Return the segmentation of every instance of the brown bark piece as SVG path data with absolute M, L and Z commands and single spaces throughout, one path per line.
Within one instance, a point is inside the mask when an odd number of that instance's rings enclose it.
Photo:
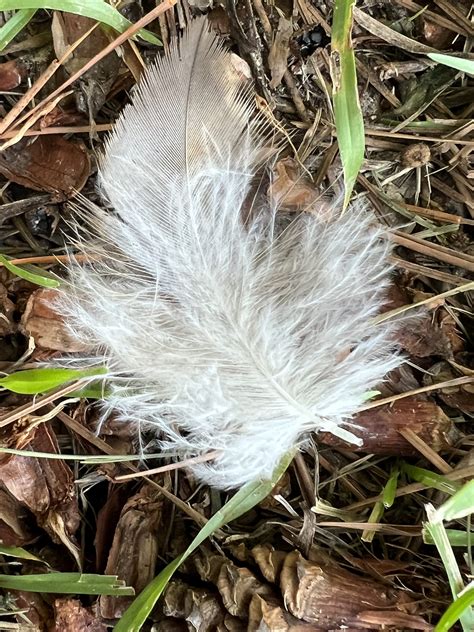
M 116 575 L 128 585 L 135 588 L 137 594 L 154 578 L 159 544 L 159 530 L 162 523 L 163 500 L 151 487 L 144 485 L 141 490 L 126 503 L 122 510 L 116 529 L 106 568 L 105 574 Z M 100 615 L 106 619 L 114 619 L 120 617 L 133 599 L 125 597 L 101 596 L 99 601 Z
M 221 568 L 217 582 L 217 587 L 220 593 L 225 607 L 231 615 L 241 618 L 246 618 L 248 615 L 248 611 L 251 600 L 254 594 L 267 595 L 272 595 L 272 591 L 270 587 L 260 582 L 254 574 L 247 568 L 238 567 L 230 561 L 226 560 Z
M 4 490 L 0 489 L 0 542 L 7 546 L 22 546 L 34 540 L 36 535 L 30 528 L 31 517 L 26 509 L 12 496 Z
M 0 92 L 7 92 L 13 90 L 19 86 L 26 77 L 26 69 L 24 64 L 18 59 L 14 59 L 0 64 Z
M 416 433 L 422 440 L 437 453 L 453 445 L 461 436 L 451 419 L 444 414 L 441 408 L 431 401 L 418 400 L 414 397 L 407 397 L 391 404 L 361 412 L 352 421 L 360 427 L 354 431 L 362 440 L 362 446 L 355 446 L 345 442 L 329 433 L 318 433 L 318 439 L 321 443 L 333 447 L 347 448 L 357 452 L 371 453 L 380 455 L 411 456 L 418 454 L 416 449 L 400 434 L 400 430 L 409 429 Z
M 206 632 L 215 628 L 224 621 L 226 614 L 217 596 L 208 590 L 189 586 L 182 582 L 176 581 L 170 583 L 164 595 L 163 612 L 165 615 L 185 620 L 189 624 L 189 628 L 196 632 Z
M 89 609 L 84 607 L 77 599 L 67 598 L 55 599 L 54 605 L 55 615 L 55 622 L 50 632 L 106 632 L 107 628 Z
M 397 610 L 399 599 L 397 592 L 377 582 L 364 579 L 337 566 L 322 566 L 304 559 L 299 552 L 293 551 L 286 558 L 280 577 L 280 583 L 285 605 L 290 613 L 299 620 L 319 626 L 327 630 L 337 626 L 345 625 L 350 626 L 357 623 L 359 612 L 366 610 Z
M 251 601 L 249 609 L 249 615 L 248 632 L 261 632 L 265 631 L 284 632 L 327 632 L 325 629 L 300 621 L 287 612 L 281 603 L 276 600 L 269 599 L 259 595 L 254 595 Z

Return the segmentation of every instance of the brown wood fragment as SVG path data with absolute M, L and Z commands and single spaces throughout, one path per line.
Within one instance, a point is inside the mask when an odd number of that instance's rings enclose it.
M 68 598 L 59 598 L 54 601 L 55 621 L 53 626 L 50 632 L 106 632 L 107 626 L 103 623 L 92 613 L 90 608 L 85 608 L 78 599 Z
M 116 528 L 106 567 L 105 574 L 116 575 L 128 585 L 135 588 L 137 594 L 154 578 L 159 544 L 159 530 L 162 524 L 163 512 L 163 497 L 146 484 L 142 489 L 127 502 L 123 508 Z M 101 596 L 99 600 L 99 609 L 102 617 L 109 619 L 119 618 L 133 599 L 128 597 Z
M 359 428 L 354 431 L 362 440 L 362 446 L 351 445 L 328 433 L 318 433 L 318 439 L 321 443 L 333 447 L 347 448 L 357 452 L 371 453 L 381 455 L 406 456 L 413 456 L 418 453 L 409 442 L 400 434 L 400 430 L 408 428 L 414 432 L 428 445 L 436 452 L 449 448 L 457 442 L 461 435 L 450 418 L 445 415 L 440 407 L 430 401 L 419 400 L 414 397 L 407 397 L 391 404 L 368 410 L 360 413 L 354 417 L 353 421 Z
M 247 616 L 251 599 L 255 594 L 268 595 L 272 594 L 271 588 L 260 581 L 257 578 L 249 569 L 237 566 L 227 559 L 222 566 L 217 581 L 217 586 L 223 601 L 225 607 L 230 614 L 237 617 L 242 618 Z
M 168 616 L 185 620 L 188 624 L 190 629 L 196 632 L 206 632 L 209 630 L 214 629 L 224 621 L 226 613 L 217 595 L 208 589 L 192 587 L 182 582 L 176 581 L 172 581 L 168 586 L 165 592 L 163 603 L 163 613 Z
M 400 594 L 378 582 L 362 578 L 335 565 L 320 566 L 303 558 L 299 552 L 294 551 L 287 556 L 281 573 L 280 582 L 284 602 L 289 612 L 298 619 L 321 627 L 326 630 L 339 626 L 349 626 L 357 624 L 359 613 L 365 610 L 383 610 L 386 617 L 392 610 L 397 611 L 401 601 Z

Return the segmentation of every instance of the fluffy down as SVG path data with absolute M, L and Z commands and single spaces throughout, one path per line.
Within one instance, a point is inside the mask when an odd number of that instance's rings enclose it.
M 199 19 L 172 51 L 149 69 L 109 141 L 100 173 L 101 188 L 116 212 L 89 209 L 91 233 L 81 240 L 81 249 L 92 256 L 89 266 L 71 262 L 69 287 L 60 306 L 76 336 L 96 348 L 96 357 L 82 362 L 107 362 L 111 392 L 103 406 L 118 412 L 124 422 L 154 425 L 161 447 L 184 459 L 217 450 L 219 455 L 210 462 L 192 466 L 195 476 L 221 489 L 236 488 L 252 480 L 269 477 L 284 453 L 296 445 L 302 445 L 310 432 L 325 430 L 354 443 L 358 438 L 346 428 L 365 399 L 365 394 L 401 361 L 393 349 L 391 324 L 371 324 L 381 306 L 389 276 L 387 243 L 366 212 L 352 208 L 341 218 L 329 221 L 310 213 L 300 214 L 284 231 L 276 231 L 272 207 L 244 227 L 242 211 L 269 132 L 253 111 L 252 96 L 232 69 L 229 55 Z

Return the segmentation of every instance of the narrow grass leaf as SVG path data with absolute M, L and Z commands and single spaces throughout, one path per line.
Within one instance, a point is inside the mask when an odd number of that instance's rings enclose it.
M 402 470 L 414 481 L 420 483 L 429 488 L 433 488 L 451 495 L 455 494 L 462 486 L 462 484 L 457 482 L 451 481 L 444 476 L 425 469 L 421 468 L 405 463 L 402 466 Z
M 37 285 L 48 288 L 58 288 L 60 285 L 60 281 L 44 274 L 43 272 L 39 273 L 31 271 L 13 264 L 3 255 L 0 254 L 0 263 L 12 273 L 19 277 Z
M 122 16 L 120 12 L 103 0 L 1 0 L 1 6 L 2 10 L 48 9 L 66 12 L 90 18 L 97 21 L 108 25 L 121 33 L 128 29 L 132 24 L 129 20 Z M 147 30 L 143 29 L 137 32 L 141 38 L 150 43 L 157 45 L 161 45 L 160 40 Z
M 460 519 L 472 514 L 474 514 L 474 480 L 468 482 L 441 506 L 438 510 L 443 520 L 448 520 L 448 521 Z
M 449 632 L 454 626 L 470 609 L 471 611 L 474 604 L 474 585 L 472 585 L 464 591 L 453 601 L 444 613 L 438 623 L 434 628 L 434 632 Z
M 29 552 L 25 549 L 21 547 L 9 546 L 0 544 L 0 554 L 5 556 L 12 557 L 24 560 L 33 561 L 48 565 L 45 561 Z
M 58 460 L 63 460 L 78 461 L 84 464 L 119 463 L 123 462 L 138 461 L 149 459 L 167 458 L 171 455 L 168 453 L 163 454 L 123 455 L 84 455 L 66 454 L 43 452 L 10 448 L 0 446 L 0 454 L 4 453 L 19 456 Z
M 353 188 L 364 158 L 365 143 L 364 124 L 359 100 L 355 59 L 351 40 L 354 0 L 335 0 L 332 29 L 331 51 L 331 71 L 333 86 L 333 102 L 337 139 L 343 168 L 345 193 L 344 198 L 344 210 L 349 203 Z
M 68 594 L 130 596 L 134 596 L 134 589 L 125 585 L 125 583 L 116 576 L 73 573 L 62 573 L 58 572 L 26 575 L 0 575 L 0 588 L 10 590 L 20 590 L 28 592 Z
M 10 391 L 21 394 L 32 395 L 46 392 L 69 382 L 93 376 L 107 373 L 106 367 L 95 367 L 84 370 L 80 370 L 64 368 L 43 368 L 19 371 L 0 379 L 0 386 Z
M 451 546 L 456 547 L 466 547 L 470 546 L 474 541 L 474 532 L 469 532 L 461 530 L 453 529 L 446 529 L 446 534 L 449 542 Z M 422 537 L 425 544 L 433 545 L 434 542 L 429 532 L 423 527 Z
M 249 483 L 243 487 L 213 516 L 199 532 L 184 553 L 169 564 L 159 573 L 138 596 L 127 610 L 114 628 L 114 632 L 138 632 L 145 621 L 176 570 L 187 557 L 205 540 L 224 525 L 236 519 L 251 509 L 266 497 L 271 491 L 289 465 L 293 457 L 293 451 L 283 458 L 270 480 Z
M 438 53 L 429 53 L 427 56 L 434 61 L 460 71 L 470 74 L 474 75 L 474 60 L 455 56 Z
M 382 495 L 382 502 L 385 508 L 390 508 L 393 504 L 395 500 L 398 480 L 399 474 L 399 468 L 394 468 L 391 472 L 388 480 L 383 490 Z
M 36 13 L 36 9 L 21 9 L 14 14 L 0 29 L 0 51 L 7 47 L 8 45 L 16 36 L 29 22 Z
M 93 382 L 88 384 L 82 388 L 69 394 L 69 397 L 75 397 L 91 399 L 105 399 L 109 393 L 106 385 L 102 382 Z
M 381 501 L 377 501 L 374 505 L 370 514 L 367 521 L 368 524 L 375 524 L 380 523 L 385 511 L 384 505 Z M 364 530 L 361 536 L 361 541 L 369 543 L 373 541 L 375 534 L 375 530 L 368 529 Z

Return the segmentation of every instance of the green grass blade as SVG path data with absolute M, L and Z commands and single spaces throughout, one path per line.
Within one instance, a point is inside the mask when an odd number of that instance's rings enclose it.
M 355 59 L 351 40 L 354 0 L 335 0 L 332 28 L 331 53 L 331 71 L 333 86 L 333 102 L 337 139 L 343 168 L 345 193 L 344 198 L 344 210 L 349 203 L 353 188 L 364 158 L 365 143 L 364 124 L 359 100 Z
M 56 288 L 60 286 L 60 281 L 45 275 L 43 273 L 39 274 L 13 264 L 3 255 L 0 254 L 0 263 L 13 274 L 30 282 L 43 287 L 50 288 Z
M 14 14 L 0 29 L 0 51 L 7 47 L 8 45 L 16 36 L 29 22 L 36 13 L 36 9 L 21 9 Z
M 0 5 L 2 10 L 46 9 L 66 12 L 90 18 L 108 25 L 121 33 L 132 25 L 130 21 L 120 14 L 121 13 L 103 0 L 1 0 Z M 153 44 L 161 45 L 160 40 L 147 30 L 143 29 L 137 32 L 141 38 Z
M 463 582 L 463 578 L 455 555 L 449 540 L 443 520 L 452 516 L 459 517 L 466 516 L 469 509 L 472 511 L 473 500 L 471 495 L 472 485 L 474 481 L 470 481 L 459 491 L 445 502 L 440 508 L 436 509 L 430 504 L 426 505 L 426 510 L 428 521 L 424 526 L 425 531 L 433 541 L 436 546 L 445 570 L 454 600 L 458 599 L 466 589 Z M 474 609 L 470 606 L 459 610 L 459 620 L 464 632 L 472 632 L 474 628 Z
M 470 74 L 474 75 L 474 60 L 460 57 L 438 53 L 428 53 L 427 56 L 434 61 L 460 71 Z
M 474 585 L 469 586 L 462 594 L 455 599 L 444 613 L 435 628 L 433 632 L 449 632 L 468 610 L 473 608 L 474 603 Z
M 474 480 L 467 482 L 467 483 L 441 506 L 438 510 L 443 520 L 448 520 L 448 521 L 460 519 L 474 513 Z
M 461 530 L 453 529 L 446 529 L 446 534 L 449 542 L 451 546 L 458 547 L 469 547 L 474 540 L 474 532 L 469 532 Z M 433 545 L 434 542 L 429 532 L 423 527 L 422 537 L 425 544 Z
M 398 481 L 399 473 L 399 468 L 394 468 L 391 472 L 388 480 L 383 490 L 382 495 L 382 501 L 385 508 L 391 508 L 395 500 Z
M 94 367 L 86 370 L 80 370 L 64 368 L 43 368 L 19 371 L 0 379 L 0 386 L 10 391 L 21 394 L 33 395 L 46 392 L 69 382 L 97 375 L 102 375 L 107 373 L 106 367 Z
M 451 481 L 446 477 L 422 468 L 405 463 L 403 462 L 402 469 L 412 480 L 421 484 L 429 488 L 433 488 L 446 493 L 452 495 L 461 489 L 462 484 L 454 481 Z
M 41 559 L 29 552 L 25 549 L 21 547 L 9 546 L 0 544 L 0 555 L 31 561 L 33 561 L 48 565 L 45 561 Z
M 271 480 L 254 482 L 246 485 L 241 489 L 213 516 L 199 532 L 184 553 L 164 568 L 135 599 L 114 628 L 114 632 L 138 632 L 145 621 L 176 570 L 185 559 L 206 539 L 223 526 L 239 517 L 251 509 L 267 496 L 289 465 L 293 457 L 293 451 L 284 457 L 273 474 Z
M 123 580 L 118 580 L 117 576 L 106 576 L 90 574 L 72 573 L 62 573 L 58 572 L 26 575 L 0 575 L 0 588 L 8 590 L 20 590 L 28 592 L 68 594 L 128 596 L 134 596 L 134 588 L 125 586 Z

